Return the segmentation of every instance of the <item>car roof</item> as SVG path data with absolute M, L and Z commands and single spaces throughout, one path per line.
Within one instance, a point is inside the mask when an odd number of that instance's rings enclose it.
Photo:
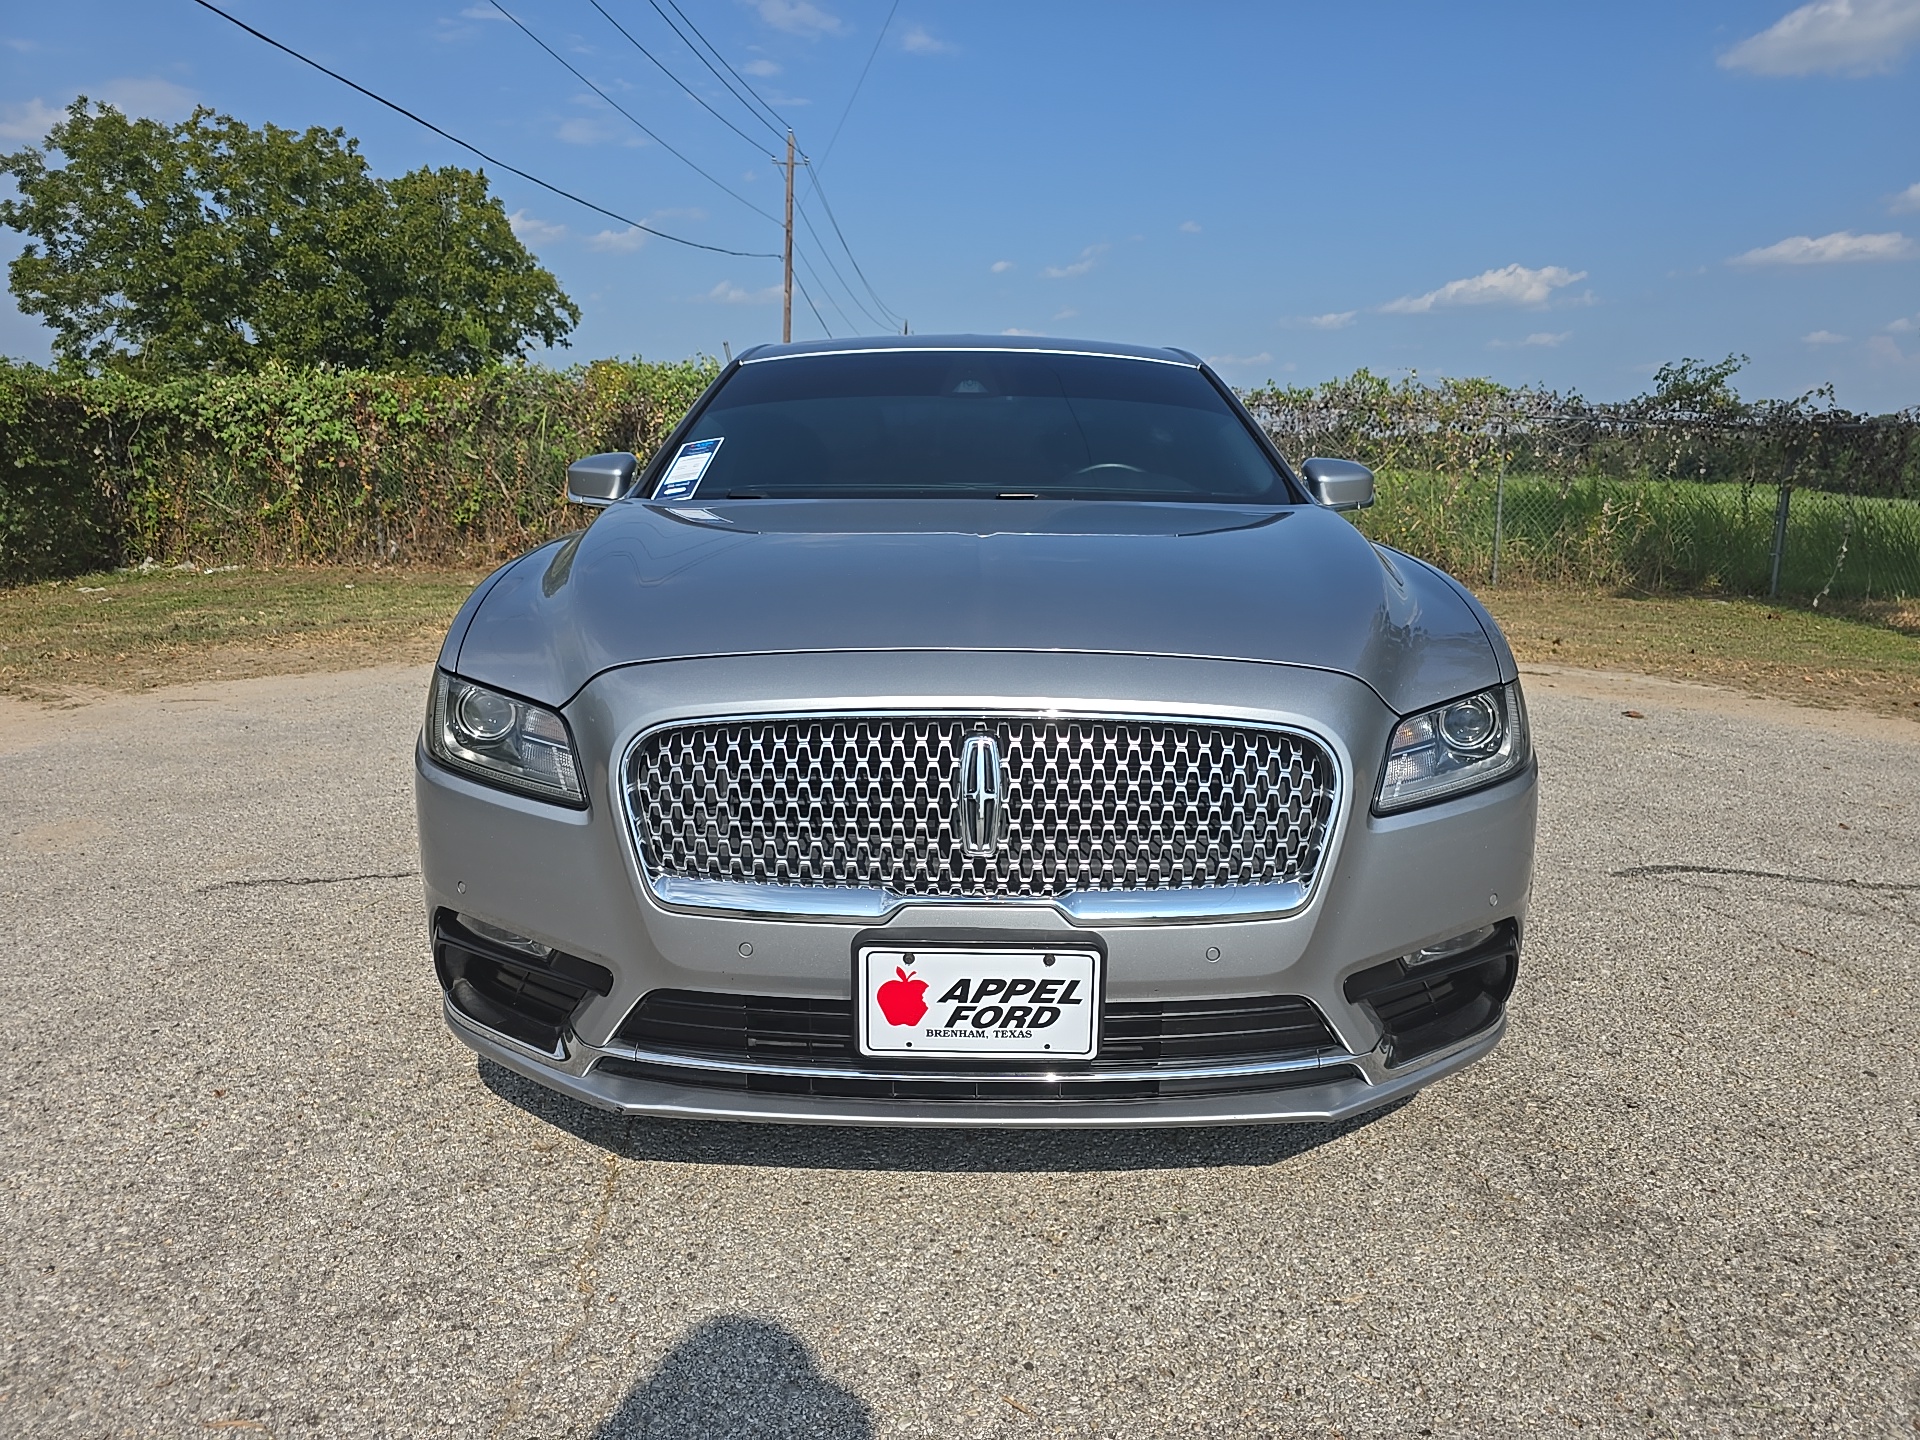
M 737 357 L 744 364 L 821 355 L 899 351 L 986 351 L 1070 354 L 1132 359 L 1197 367 L 1201 364 L 1198 357 L 1182 349 L 1032 336 L 950 334 L 861 337 L 757 345 Z

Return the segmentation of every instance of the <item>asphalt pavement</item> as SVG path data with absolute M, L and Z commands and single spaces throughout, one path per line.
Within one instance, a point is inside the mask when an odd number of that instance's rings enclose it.
M 426 676 L 401 668 L 192 687 L 61 710 L 0 707 L 0 935 L 9 971 L 0 1019 L 0 1434 L 11 1436 L 990 1436 L 1911 1435 L 1920 1429 L 1920 1066 L 1920 726 L 1835 720 L 1672 686 L 1537 676 L 1529 690 L 1545 771 L 1537 887 L 1509 1038 L 1489 1060 L 1365 1124 L 1084 1135 L 828 1130 L 631 1121 L 593 1113 L 482 1063 L 443 1032 L 421 919 L 409 769 Z

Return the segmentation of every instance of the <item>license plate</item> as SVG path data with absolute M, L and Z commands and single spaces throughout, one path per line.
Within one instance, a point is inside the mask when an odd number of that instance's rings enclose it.
M 1074 950 L 871 948 L 858 952 L 858 1041 L 862 1054 L 880 1056 L 1091 1058 L 1096 1053 L 1100 957 L 1095 952 Z

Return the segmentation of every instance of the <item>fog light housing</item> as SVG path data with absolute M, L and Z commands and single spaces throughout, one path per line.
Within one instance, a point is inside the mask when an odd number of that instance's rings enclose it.
M 1496 927 L 1488 924 L 1448 940 L 1424 947 L 1406 957 L 1404 962 L 1410 969 L 1441 962 L 1475 948 L 1493 937 Z
M 464 913 L 460 913 L 455 916 L 458 923 L 475 934 L 531 956 L 544 959 L 553 953 L 550 946 Z

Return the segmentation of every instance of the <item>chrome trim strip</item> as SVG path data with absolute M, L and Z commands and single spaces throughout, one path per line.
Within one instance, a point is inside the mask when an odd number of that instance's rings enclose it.
M 613 1058 L 668 1067 L 741 1074 L 825 1079 L 971 1083 L 980 1081 L 1015 1082 L 1088 1081 L 1098 1083 L 1136 1083 L 1149 1080 L 1234 1078 L 1302 1072 L 1360 1063 L 1366 1056 L 1327 1050 L 1302 1058 L 1194 1066 L 1170 1066 L 1092 1071 L 1047 1071 L 1015 1070 L 968 1073 L 850 1068 L 842 1066 L 805 1066 L 699 1057 L 611 1044 L 600 1048 L 598 1058 Z
M 1049 902 L 1079 923 L 1126 923 L 1132 921 L 1238 918 L 1290 914 L 1304 907 L 1311 889 L 1295 880 L 1275 884 L 1076 892 Z
M 879 919 L 905 903 L 889 891 L 869 888 L 761 885 L 676 877 L 653 878 L 649 873 L 646 880 L 655 895 L 662 903 L 678 908 L 778 917 L 802 916 L 825 919 Z
M 813 350 L 741 357 L 739 362 L 743 367 L 747 365 L 848 355 L 915 353 L 987 353 L 991 354 L 1076 356 L 1156 363 L 1197 370 L 1201 367 L 1195 362 L 1165 357 L 1115 353 L 1099 349 L 1021 347 L 987 344 L 966 345 L 930 344 L 923 346 L 892 346 Z
M 1082 891 L 1055 898 L 1024 898 L 945 896 L 906 896 L 877 888 L 777 886 L 667 877 L 648 880 L 661 903 L 682 909 L 780 919 L 881 920 L 908 906 L 975 906 L 1052 908 L 1079 925 L 1118 924 L 1163 921 L 1241 919 L 1291 914 L 1303 907 L 1311 891 L 1296 881 L 1269 885 L 1121 891 Z
M 609 779 L 618 796 L 636 868 L 651 897 L 666 908 L 685 912 L 788 920 L 881 921 L 907 906 L 1052 908 L 1076 925 L 1172 923 L 1282 918 L 1306 908 L 1329 865 L 1345 818 L 1346 782 L 1339 749 L 1326 735 L 1301 725 L 1186 712 L 1130 712 L 1045 709 L 910 708 L 773 710 L 679 717 L 650 726 L 631 737 Z M 866 718 L 946 718 L 951 717 L 1014 720 L 1059 719 L 1196 725 L 1268 731 L 1305 738 L 1322 748 L 1332 773 L 1332 802 L 1322 856 L 1311 886 L 1297 883 L 1121 891 L 1082 891 L 1058 897 L 904 896 L 878 888 L 764 885 L 655 876 L 648 868 L 631 801 L 629 778 L 634 754 L 647 738 L 664 731 L 696 726 L 786 720 Z

